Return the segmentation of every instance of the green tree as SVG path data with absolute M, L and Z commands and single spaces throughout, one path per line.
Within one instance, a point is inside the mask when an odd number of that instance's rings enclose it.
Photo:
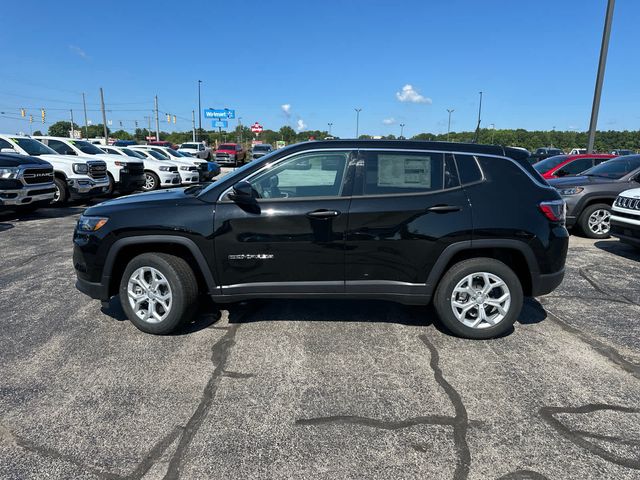
M 33 132 L 33 135 L 36 136 L 41 136 L 44 134 L 39 130 L 37 130 Z
M 122 140 L 133 140 L 134 136 L 124 130 L 118 130 L 109 135 L 113 138 L 114 138 Z
M 67 121 L 58 121 L 49 126 L 48 131 L 48 135 L 52 136 L 65 137 L 69 137 L 71 129 L 71 122 Z M 80 129 L 78 125 L 74 123 L 74 129 L 76 130 Z

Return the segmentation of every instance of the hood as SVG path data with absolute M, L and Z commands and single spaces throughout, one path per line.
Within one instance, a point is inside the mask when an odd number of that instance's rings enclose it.
M 621 193 L 620 195 L 630 198 L 640 198 L 640 188 L 636 188 L 634 189 L 626 190 Z
M 46 160 L 35 157 L 25 155 L 15 154 L 0 154 L 0 167 L 15 167 L 23 165 L 34 165 L 51 166 Z
M 62 161 L 68 163 L 83 163 L 101 161 L 99 162 L 104 162 L 104 160 L 100 158 L 93 158 L 98 157 L 97 155 L 93 156 L 92 155 L 82 156 L 78 156 L 55 154 L 43 154 L 39 156 L 39 157 L 52 162 L 58 161 Z
M 582 186 L 591 185 L 612 183 L 619 180 L 609 178 L 590 176 L 576 176 L 574 177 L 566 177 L 547 180 L 550 185 L 555 188 L 565 188 L 577 186 Z
M 106 216 L 119 211 L 137 209 L 146 209 L 156 207 L 162 208 L 179 205 L 186 203 L 202 203 L 194 195 L 185 194 L 186 188 L 174 188 L 163 190 L 134 194 L 108 200 L 86 209 L 84 215 L 91 216 L 91 215 Z
M 143 163 L 143 160 L 137 158 L 112 154 L 108 154 L 100 154 L 90 155 L 96 159 L 114 162 L 115 161 L 130 163 Z

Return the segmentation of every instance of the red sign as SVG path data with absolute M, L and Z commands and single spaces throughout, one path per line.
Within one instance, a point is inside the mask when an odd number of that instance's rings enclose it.
M 156 137 L 154 136 L 148 136 L 146 137 L 145 137 L 147 141 L 155 141 L 156 139 Z
M 263 131 L 263 127 L 257 122 L 256 122 L 250 127 L 252 132 L 257 133 L 257 134 L 262 132 Z

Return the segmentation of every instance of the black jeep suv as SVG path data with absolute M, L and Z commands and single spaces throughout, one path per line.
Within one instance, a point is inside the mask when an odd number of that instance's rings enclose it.
M 524 152 L 503 147 L 430 142 L 333 140 L 298 144 L 276 151 L 246 165 L 210 185 L 146 193 L 111 200 L 87 209 L 79 220 L 74 235 L 74 258 L 78 290 L 104 302 L 117 294 L 128 317 L 140 330 L 161 335 L 173 331 L 193 313 L 198 294 L 206 294 L 219 304 L 255 298 L 338 298 L 383 299 L 409 304 L 427 304 L 433 299 L 439 318 L 452 333 L 469 338 L 490 338 L 509 330 L 519 314 L 524 297 L 549 293 L 562 282 L 569 235 L 564 226 L 565 205 L 555 189 L 551 188 L 528 163 Z

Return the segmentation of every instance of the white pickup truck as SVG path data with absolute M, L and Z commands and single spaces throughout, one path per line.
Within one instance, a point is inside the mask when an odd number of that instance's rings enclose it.
M 30 137 L 15 135 L 0 134 L 0 152 L 5 153 L 15 153 L 39 158 L 51 164 L 54 169 L 54 179 L 55 191 L 52 203 L 63 204 L 72 199 L 90 198 L 107 193 L 110 184 L 107 174 L 107 167 L 105 162 L 99 159 L 94 159 L 83 156 L 72 157 L 59 154 L 42 143 Z
M 211 160 L 213 157 L 213 153 L 211 148 L 199 142 L 188 142 L 180 145 L 178 152 L 186 153 L 191 155 L 191 156 L 207 160 Z
M 86 141 L 60 137 L 46 136 L 33 136 L 57 152 L 62 155 L 91 157 L 105 161 L 107 166 L 108 176 L 111 182 L 109 193 L 117 190 L 121 193 L 126 194 L 140 189 L 145 185 L 144 164 L 140 159 L 129 157 L 124 161 L 122 156 L 108 154 L 104 153 L 99 147 Z

